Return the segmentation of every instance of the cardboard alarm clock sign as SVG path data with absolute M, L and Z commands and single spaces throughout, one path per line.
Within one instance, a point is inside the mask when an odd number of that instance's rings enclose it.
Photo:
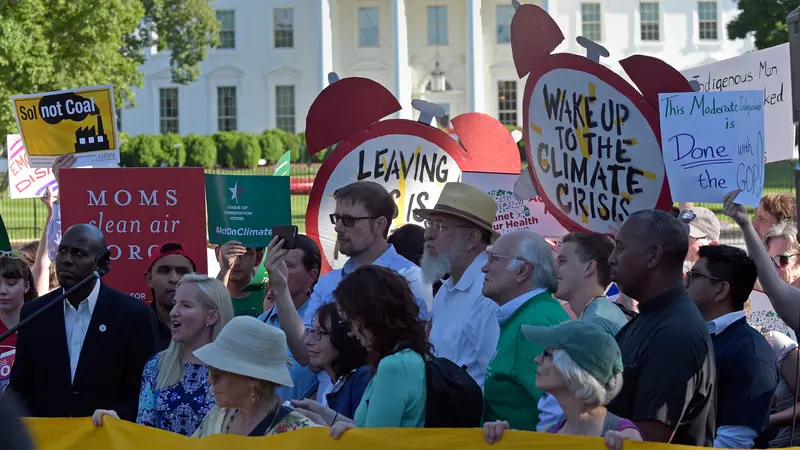
M 609 233 L 609 226 L 637 211 L 647 209 L 669 209 L 672 204 L 662 157 L 657 109 L 659 92 L 692 92 L 689 82 L 677 71 L 658 59 L 642 56 L 633 56 L 619 62 L 636 85 L 636 89 L 598 61 L 600 56 L 608 56 L 608 52 L 597 44 L 580 37 L 577 42 L 587 48 L 588 58 L 572 54 L 551 54 L 565 38 L 554 20 L 536 5 L 519 5 L 515 2 L 516 11 L 511 26 L 513 58 L 520 78 L 528 75 L 523 103 L 524 135 L 530 174 L 536 191 L 559 222 L 568 230 Z
M 311 192 L 306 217 L 306 233 L 319 244 L 323 254 L 323 272 L 342 267 L 347 258 L 337 252 L 335 226 L 331 219 L 336 207 L 335 191 L 353 182 L 370 181 L 383 185 L 396 201 L 397 213 L 390 227 L 391 231 L 407 223 L 422 224 L 422 219 L 413 213 L 414 209 L 433 207 L 446 183 L 460 181 L 464 171 L 490 171 L 500 173 L 519 173 L 519 154 L 513 138 L 504 126 L 491 117 L 476 113 L 465 114 L 451 120 L 461 144 L 445 132 L 429 124 L 434 117 L 445 114 L 440 106 L 417 100 L 412 103 L 420 112 L 420 121 L 397 119 L 378 121 L 384 117 L 400 110 L 400 105 L 392 94 L 376 82 L 358 77 L 340 79 L 332 74 L 332 82 L 315 100 L 307 116 L 306 136 L 308 149 L 311 154 L 338 143 L 336 148 L 319 169 Z M 352 110 L 342 111 L 342 105 L 349 105 Z

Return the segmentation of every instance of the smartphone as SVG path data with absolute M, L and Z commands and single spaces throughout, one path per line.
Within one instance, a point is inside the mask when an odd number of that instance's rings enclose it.
M 273 226 L 272 229 L 272 235 L 273 237 L 277 236 L 284 241 L 283 249 L 287 249 L 287 250 L 295 248 L 295 239 L 298 232 L 298 226 Z

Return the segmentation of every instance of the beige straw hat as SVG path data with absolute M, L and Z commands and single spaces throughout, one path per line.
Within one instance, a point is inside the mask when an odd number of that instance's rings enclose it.
M 493 225 L 497 211 L 497 205 L 494 199 L 487 193 L 471 185 L 458 182 L 447 182 L 444 187 L 436 204 L 432 209 L 415 209 L 414 213 L 426 219 L 433 213 L 450 215 L 467 221 L 479 228 L 490 232 L 494 241 L 500 234 L 493 230 Z
M 226 324 L 214 341 L 194 351 L 194 355 L 205 364 L 212 368 L 253 378 L 271 382 L 284 386 L 293 387 L 293 382 L 287 366 L 287 344 L 284 332 L 255 318 L 248 316 L 236 317 Z

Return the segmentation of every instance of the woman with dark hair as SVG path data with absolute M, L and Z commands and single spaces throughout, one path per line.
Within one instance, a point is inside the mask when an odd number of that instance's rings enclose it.
M 373 369 L 367 365 L 367 352 L 355 337 L 351 336 L 348 327 L 342 323 L 335 304 L 331 303 L 322 306 L 318 311 L 313 321 L 313 328 L 308 329 L 305 340 L 308 351 L 310 364 L 321 369 L 330 377 L 331 383 L 330 391 L 326 393 L 327 407 L 311 399 L 293 401 L 294 406 L 310 418 L 320 424 L 330 426 L 337 420 L 339 415 L 349 418 L 353 417 L 368 384 L 373 376 Z M 313 395 L 315 388 L 302 397 L 307 398 Z
M 32 274 L 28 266 L 23 259 L 24 254 L 18 250 L 9 252 L 0 252 L 0 336 L 19 323 L 21 310 L 24 303 L 37 297 Z M 0 343 L 0 354 L 16 347 L 17 334 L 15 333 Z M 8 375 L 3 376 L 4 372 L 0 376 L 0 391 L 4 390 L 8 382 Z
M 352 421 L 338 421 L 332 425 L 331 434 L 337 439 L 347 429 L 357 427 L 399 427 L 422 428 L 425 424 L 426 389 L 425 360 L 433 356 L 433 349 L 426 336 L 425 323 L 418 319 L 419 311 L 407 282 L 397 272 L 380 266 L 368 265 L 359 268 L 343 279 L 334 292 L 338 313 L 351 332 L 368 352 L 368 361 L 376 370 L 375 376 L 369 384 L 356 411 Z

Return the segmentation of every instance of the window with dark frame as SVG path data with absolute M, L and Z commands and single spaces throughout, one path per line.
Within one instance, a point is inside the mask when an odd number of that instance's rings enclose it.
M 294 48 L 294 8 L 276 8 L 274 11 L 274 38 L 275 42 L 274 46 L 277 48 Z
M 219 86 L 217 89 L 217 107 L 218 131 L 233 131 L 237 130 L 237 105 L 236 86 Z
M 718 6 L 716 1 L 700 1 L 698 4 L 698 18 L 699 40 L 718 40 Z
M 221 10 L 216 12 L 217 19 L 220 23 L 220 42 L 217 48 L 224 49 L 231 49 L 235 48 L 235 12 L 232 10 Z
M 660 25 L 659 2 L 640 2 L 640 39 L 643 41 L 660 41 Z
M 275 104 L 276 128 L 280 129 L 286 132 L 292 133 L 296 133 L 295 124 L 295 85 L 283 85 L 275 87 Z
M 178 94 L 178 88 L 159 88 L 159 102 L 160 106 L 159 110 L 160 124 L 160 134 L 175 133 L 179 133 L 179 117 Z
M 599 3 L 581 3 L 582 36 L 590 40 L 598 42 L 602 40 L 601 6 Z
M 515 126 L 518 124 L 517 101 L 517 81 L 498 81 L 498 114 L 499 120 L 502 124 Z

